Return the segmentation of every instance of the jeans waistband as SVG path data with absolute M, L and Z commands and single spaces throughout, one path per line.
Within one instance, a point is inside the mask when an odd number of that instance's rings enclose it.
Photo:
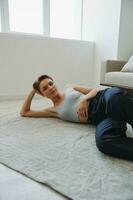
M 89 120 L 91 123 L 96 125 L 97 124 L 105 117 L 105 113 L 104 109 L 105 111 L 104 107 L 103 98 L 104 93 L 106 90 L 107 89 L 100 91 L 99 91 L 96 96 L 92 99 L 91 98 L 88 110 L 89 116 Z

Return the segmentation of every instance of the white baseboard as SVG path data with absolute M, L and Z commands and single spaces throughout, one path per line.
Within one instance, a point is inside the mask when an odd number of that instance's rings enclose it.
M 11 101 L 20 100 L 24 100 L 26 97 L 26 95 L 0 95 L 0 101 Z M 42 97 L 36 96 L 35 95 L 34 99 L 39 99 Z

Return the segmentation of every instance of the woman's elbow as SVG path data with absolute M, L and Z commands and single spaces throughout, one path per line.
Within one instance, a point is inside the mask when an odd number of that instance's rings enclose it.
M 21 117 L 27 117 L 26 113 L 21 111 L 20 114 Z

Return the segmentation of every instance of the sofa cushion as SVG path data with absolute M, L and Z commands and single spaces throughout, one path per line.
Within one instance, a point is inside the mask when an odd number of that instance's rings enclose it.
M 108 72 L 107 74 L 106 72 L 105 78 L 105 82 L 109 84 L 122 86 L 133 87 L 133 73 L 127 72 Z
M 133 54 L 129 59 L 128 61 L 123 67 L 121 71 L 124 72 L 133 72 Z

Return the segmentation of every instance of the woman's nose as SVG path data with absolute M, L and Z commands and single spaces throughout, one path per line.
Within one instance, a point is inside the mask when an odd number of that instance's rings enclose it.
M 48 85 L 48 89 L 51 89 L 53 86 L 52 85 Z

